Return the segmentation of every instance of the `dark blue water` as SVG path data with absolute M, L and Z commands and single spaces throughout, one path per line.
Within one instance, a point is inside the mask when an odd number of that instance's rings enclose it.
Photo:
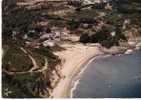
M 80 82 L 73 93 L 73 98 L 140 98 L 141 96 L 141 50 L 138 51 L 136 51 L 129 55 L 113 56 L 105 58 L 97 59 L 93 61 L 90 64 L 89 63 L 87 68 L 81 76 L 80 78 Z

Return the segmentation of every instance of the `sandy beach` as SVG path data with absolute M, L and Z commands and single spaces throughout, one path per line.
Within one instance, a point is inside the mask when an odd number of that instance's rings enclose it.
M 68 89 L 70 85 L 72 79 L 80 70 L 82 65 L 86 64 L 90 59 L 96 56 L 103 54 L 99 49 L 99 45 L 98 44 L 92 45 L 88 44 L 90 45 L 85 45 L 77 43 L 78 44 L 65 43 L 60 45 L 66 49 L 66 50 L 55 52 L 55 54 L 59 56 L 62 60 L 63 62 L 61 67 L 62 67 L 61 71 L 62 73 L 65 77 L 66 78 L 62 78 L 57 85 L 53 90 L 51 94 L 51 98 L 64 98 L 68 96 Z

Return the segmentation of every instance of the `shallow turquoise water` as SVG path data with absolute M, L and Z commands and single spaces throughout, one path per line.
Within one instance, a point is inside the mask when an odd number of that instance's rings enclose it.
M 87 69 L 84 72 L 80 77 L 80 81 L 76 88 L 73 92 L 73 98 L 137 98 L 141 97 L 141 50 L 137 51 L 136 51 L 129 55 L 113 56 L 105 58 L 102 58 L 94 60 L 89 64 L 88 65 Z

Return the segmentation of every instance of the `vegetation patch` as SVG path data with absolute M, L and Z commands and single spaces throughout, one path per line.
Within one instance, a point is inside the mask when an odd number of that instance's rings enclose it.
M 20 47 L 18 47 L 14 45 L 12 45 L 12 47 L 11 45 L 5 54 L 2 60 L 3 64 L 2 62 L 3 69 L 4 68 L 9 71 L 16 71 L 14 72 L 19 71 L 26 71 L 30 69 L 33 65 L 32 66 L 32 62 L 26 54 L 22 51 L 21 51 Z

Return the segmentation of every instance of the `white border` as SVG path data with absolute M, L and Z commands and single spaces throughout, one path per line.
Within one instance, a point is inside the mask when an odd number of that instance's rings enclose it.
M 0 60 L 1 58 L 0 63 L 1 67 L 0 68 L 0 91 L 1 89 L 0 95 L 2 98 L 2 0 L 0 0 L 0 9 L 1 7 L 0 12 L 0 49 L 1 47 L 0 54 Z
M 0 91 L 1 89 L 0 96 L 1 98 L 0 99 L 3 100 L 13 100 L 11 99 L 6 99 L 2 98 L 2 0 L 0 0 L 0 9 L 1 7 L 0 12 L 0 28 L 1 26 L 0 31 L 0 49 L 1 47 L 0 54 L 0 60 L 1 58 L 0 65 L 1 65 L 0 70 Z M 109 98 L 111 99 L 107 98 L 95 99 L 84 98 L 86 99 L 82 99 L 84 100 L 89 100 L 87 99 L 92 100 L 123 100 L 123 98 Z M 62 100 L 70 100 L 69 98 L 67 99 L 65 99 L 61 98 L 63 99 L 55 99 L 56 100 L 61 100 L 64 99 Z M 33 100 L 43 100 L 41 99 L 30 99 Z M 52 99 L 44 98 L 42 99 L 50 100 Z M 78 98 L 77 98 L 75 99 L 74 100 L 82 100 Z M 22 100 L 20 99 L 14 99 L 17 100 Z M 138 99 L 131 99 L 133 100 L 137 100 Z M 141 100 L 140 97 L 138 100 Z M 124 100 L 128 100 L 130 99 L 126 99 Z M 27 99 L 26 97 L 25 99 Z M 71 99 L 72 100 L 73 100 L 74 99 Z

